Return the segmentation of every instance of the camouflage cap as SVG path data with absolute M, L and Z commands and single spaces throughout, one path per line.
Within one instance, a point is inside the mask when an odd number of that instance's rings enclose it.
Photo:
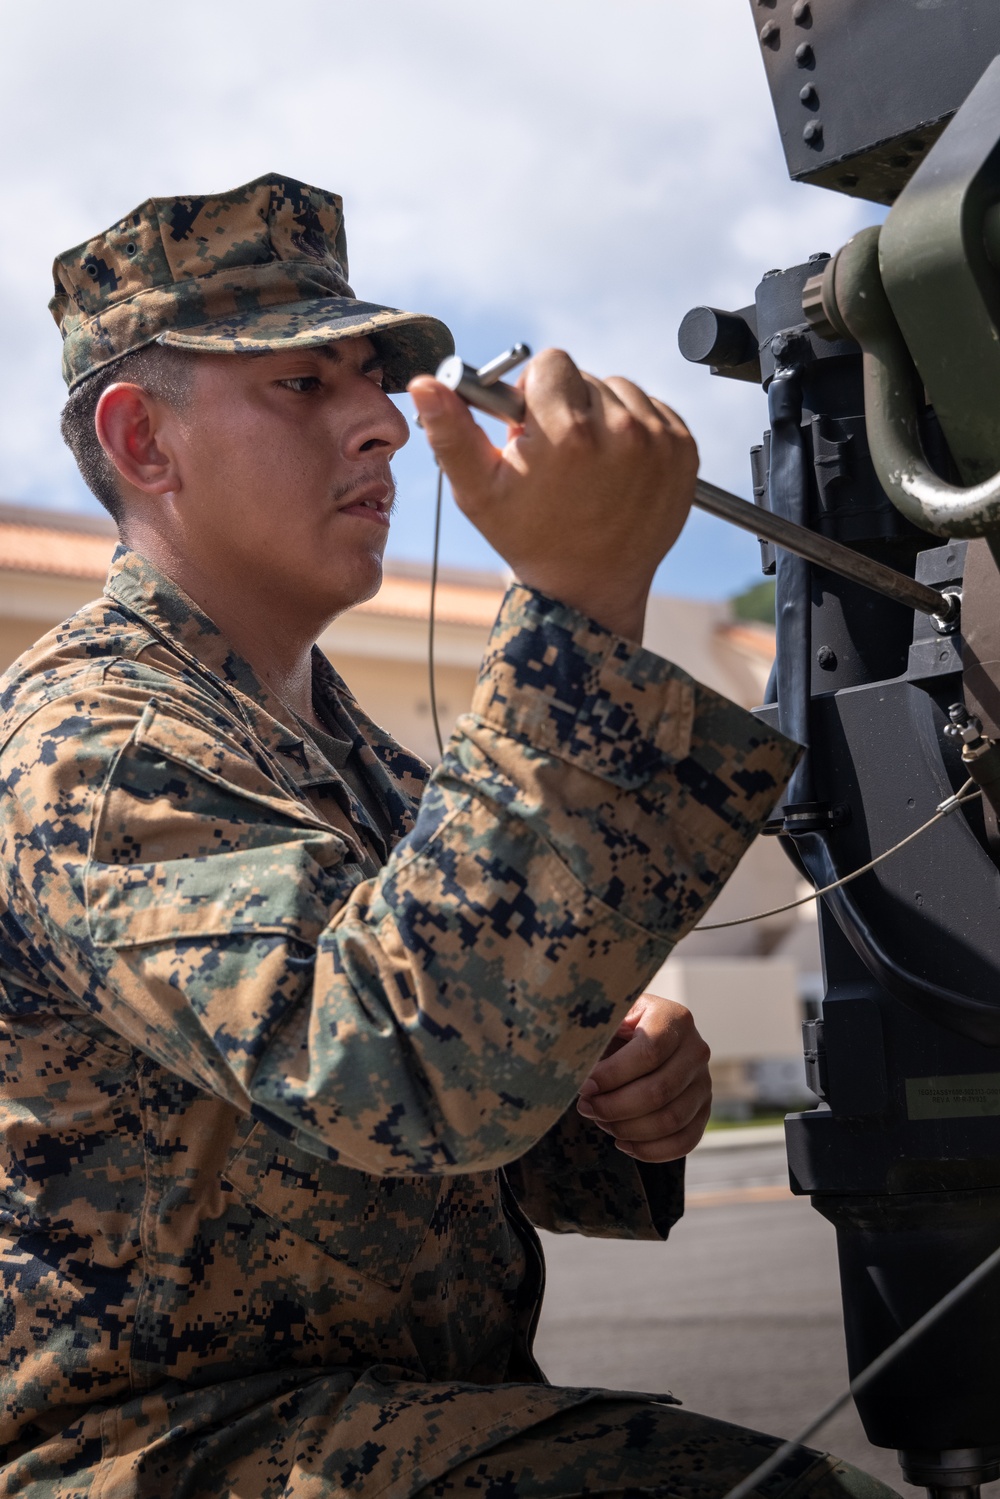
M 435 318 L 356 300 L 350 287 L 341 196 L 270 173 L 232 191 L 211 196 L 151 198 L 101 234 L 58 256 L 53 265 L 55 292 L 49 306 L 63 336 L 63 374 L 70 388 L 121 356 L 153 342 L 204 352 L 249 352 L 318 345 L 346 337 L 372 336 L 386 359 L 386 389 L 399 392 L 416 373 L 432 372 L 455 345 L 448 328 Z

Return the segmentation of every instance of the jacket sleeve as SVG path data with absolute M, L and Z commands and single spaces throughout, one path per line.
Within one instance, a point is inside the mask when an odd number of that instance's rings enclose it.
M 473 702 L 424 794 L 414 828 L 375 879 L 363 880 L 341 836 L 285 788 L 256 743 L 172 679 L 151 690 L 111 670 L 39 710 L 3 751 L 9 795 L 5 858 L 18 887 L 8 897 L 40 961 L 102 1022 L 187 1080 L 219 1095 L 316 1153 L 381 1176 L 488 1170 L 520 1157 L 558 1121 L 634 999 L 680 937 L 700 918 L 769 812 L 798 752 L 789 742 L 659 658 L 540 595 L 515 585 L 500 609 Z
M 581 1116 L 574 1106 L 524 1156 L 505 1167 L 508 1182 L 524 1212 L 536 1227 L 557 1233 L 577 1233 L 592 1237 L 628 1239 L 666 1239 L 670 1229 L 684 1213 L 684 1160 L 653 1164 L 632 1160 L 617 1149 L 611 1136 Z

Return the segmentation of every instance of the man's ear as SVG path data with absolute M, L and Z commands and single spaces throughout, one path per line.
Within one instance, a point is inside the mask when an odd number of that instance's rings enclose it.
M 138 491 L 153 495 L 175 492 L 180 486 L 180 478 L 169 441 L 165 441 L 164 422 L 167 410 L 162 402 L 137 385 L 116 382 L 101 395 L 95 414 L 96 433 L 104 451 L 126 483 Z

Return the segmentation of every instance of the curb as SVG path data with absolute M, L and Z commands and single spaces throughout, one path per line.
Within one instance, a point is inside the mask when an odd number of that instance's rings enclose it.
M 783 1144 L 785 1137 L 783 1124 L 774 1125 L 738 1127 L 707 1132 L 696 1148 L 696 1152 L 712 1150 L 727 1150 Z

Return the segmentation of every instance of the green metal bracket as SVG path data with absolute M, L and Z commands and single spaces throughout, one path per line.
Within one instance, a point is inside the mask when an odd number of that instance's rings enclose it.
M 965 483 L 980 483 L 1000 469 L 1000 277 L 989 258 L 984 230 L 987 212 L 1000 198 L 1000 61 L 995 59 L 899 196 L 880 231 L 879 258 L 883 287 Z
M 1000 260 L 1000 58 L 995 60 L 902 193 L 883 227 L 864 230 L 842 248 L 804 292 L 804 311 L 818 333 L 857 340 L 863 351 L 866 422 L 872 459 L 886 494 L 918 526 L 937 535 L 960 537 L 1000 533 L 1000 276 L 990 256 Z M 952 485 L 935 473 L 923 450 L 917 421 L 924 389 L 933 405 L 958 469 L 970 487 Z

